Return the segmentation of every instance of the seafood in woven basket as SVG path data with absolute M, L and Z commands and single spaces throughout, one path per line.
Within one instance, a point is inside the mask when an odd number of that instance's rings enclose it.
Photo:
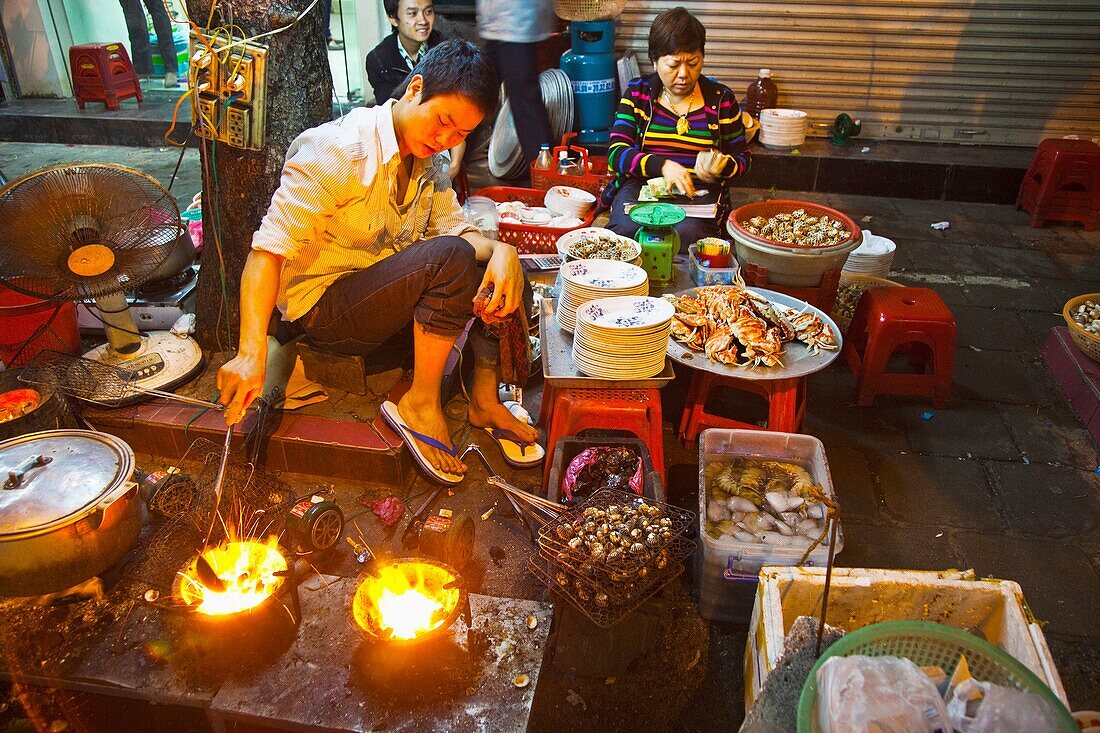
M 1076 307 L 1070 314 L 1075 322 L 1087 331 L 1094 334 L 1100 335 L 1100 302 L 1095 302 L 1091 300 L 1087 300 Z
M 820 217 L 810 215 L 803 209 L 796 209 L 788 213 L 779 213 L 767 218 L 756 216 L 740 223 L 741 227 L 751 233 L 777 242 L 801 246 L 820 247 L 832 246 L 848 240 L 852 234 L 842 222 L 824 213 Z
M 835 350 L 838 344 L 831 328 L 814 311 L 803 312 L 775 304 L 764 297 L 747 289 L 739 272 L 732 286 L 714 285 L 697 288 L 694 296 L 664 296 L 676 307 L 671 326 L 672 338 L 697 351 L 702 351 L 712 362 L 753 367 L 782 367 L 783 344 L 795 339 L 807 345 L 813 354 L 820 349 Z
M 704 467 L 707 501 L 706 532 L 714 539 L 730 538 L 742 542 L 761 543 L 781 547 L 806 550 L 807 555 L 822 542 L 826 542 L 830 516 L 835 513 L 835 504 L 805 468 L 793 462 L 756 458 L 738 457 L 730 461 L 714 461 Z

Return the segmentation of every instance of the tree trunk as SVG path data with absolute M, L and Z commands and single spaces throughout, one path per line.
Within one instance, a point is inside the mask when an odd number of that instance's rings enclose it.
M 304 130 L 332 119 L 332 82 L 322 18 L 324 3 L 319 0 L 306 16 L 283 32 L 257 40 L 267 46 L 265 138 L 262 150 L 245 150 L 207 141 L 200 141 L 203 170 L 203 253 L 196 298 L 197 323 L 196 338 L 205 349 L 235 350 L 239 334 L 240 278 L 252 239 L 278 185 L 285 154 L 292 140 Z M 312 0 L 234 0 L 232 22 L 250 37 L 292 24 Z M 198 25 L 205 23 L 210 12 L 211 0 L 186 0 L 189 17 Z M 214 28 L 221 22 L 215 12 Z

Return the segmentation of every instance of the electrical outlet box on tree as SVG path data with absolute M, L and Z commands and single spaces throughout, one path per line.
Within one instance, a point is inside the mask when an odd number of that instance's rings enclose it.
M 233 352 L 237 346 L 241 276 L 253 237 L 279 184 L 285 154 L 291 142 L 305 130 L 332 119 L 332 81 L 323 27 L 322 2 L 297 0 L 183 0 L 192 34 L 192 67 L 197 67 L 194 57 L 200 50 L 211 51 L 196 37 L 199 33 L 217 50 L 207 62 L 204 74 L 189 74 L 189 93 L 202 116 L 192 114 L 201 152 L 203 172 L 202 211 L 204 230 L 204 253 L 196 294 L 196 339 L 210 352 Z
M 215 32 L 208 35 L 193 30 L 191 36 L 191 63 L 189 67 L 189 83 L 194 92 L 195 103 L 192 107 L 192 125 L 200 136 L 239 148 L 258 150 L 264 145 L 267 46 Z

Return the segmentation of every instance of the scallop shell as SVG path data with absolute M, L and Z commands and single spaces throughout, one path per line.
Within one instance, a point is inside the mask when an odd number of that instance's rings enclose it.
M 524 688 L 529 685 L 530 681 L 530 677 L 525 674 L 518 674 L 513 679 L 513 685 L 518 688 Z

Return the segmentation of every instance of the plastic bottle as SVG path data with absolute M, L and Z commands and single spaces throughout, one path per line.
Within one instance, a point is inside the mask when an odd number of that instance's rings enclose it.
M 577 163 L 568 157 L 568 150 L 560 150 L 557 167 L 557 173 L 560 175 L 576 175 L 580 173 Z
M 551 170 L 553 167 L 553 158 L 550 149 L 549 143 L 542 143 L 537 157 L 535 161 L 534 168 L 542 170 Z
M 747 89 L 743 109 L 759 120 L 761 110 L 778 107 L 778 89 L 776 85 L 771 79 L 771 70 L 766 68 L 760 68 L 758 79 L 751 83 Z

